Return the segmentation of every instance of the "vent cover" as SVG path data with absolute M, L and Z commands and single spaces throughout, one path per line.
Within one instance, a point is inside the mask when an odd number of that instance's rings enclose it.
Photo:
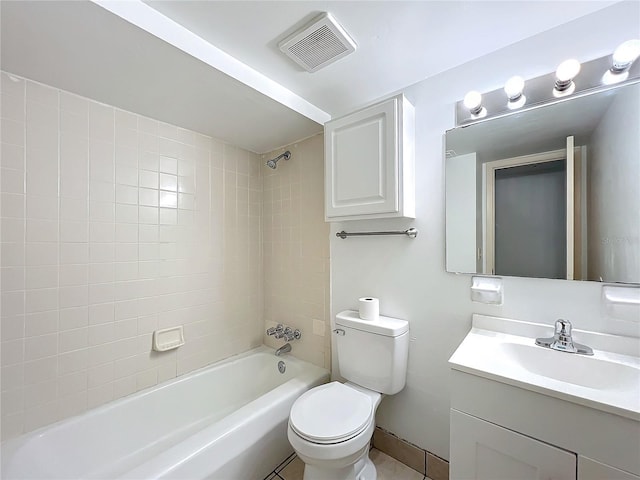
M 314 72 L 355 51 L 356 45 L 343 28 L 338 24 L 330 13 L 325 12 L 302 29 L 290 36 L 279 44 L 280 50 L 309 72 Z

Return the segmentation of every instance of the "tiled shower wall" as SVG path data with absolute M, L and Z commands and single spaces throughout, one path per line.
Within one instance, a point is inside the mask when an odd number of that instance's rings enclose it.
M 262 180 L 260 159 L 256 155 L 205 136 L 3 73 L 1 89 L 2 145 L 1 196 L 1 385 L 2 435 L 4 439 L 75 414 L 263 343 L 261 219 Z M 177 324 L 184 324 L 186 344 L 175 352 L 151 352 L 152 331 Z
M 292 353 L 302 359 L 329 369 L 331 361 L 330 347 L 329 296 L 329 225 L 324 220 L 324 148 L 322 135 L 318 135 L 268 154 L 264 159 L 273 158 L 287 150 L 291 152 L 291 159 L 279 161 L 275 170 L 263 168 L 264 302 L 264 314 L 267 327 L 282 323 L 301 330 L 303 335 L 301 339 L 292 342 Z M 283 345 L 284 341 L 265 336 L 265 344 L 276 348 Z

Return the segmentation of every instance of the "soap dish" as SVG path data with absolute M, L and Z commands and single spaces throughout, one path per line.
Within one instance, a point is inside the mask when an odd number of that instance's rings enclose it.
M 184 339 L 183 326 L 178 326 L 154 331 L 153 336 L 153 350 L 155 351 L 162 352 L 178 348 L 185 343 Z

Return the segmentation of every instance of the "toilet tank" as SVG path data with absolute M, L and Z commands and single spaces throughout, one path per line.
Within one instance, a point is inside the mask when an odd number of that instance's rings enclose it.
M 357 311 L 348 310 L 337 314 L 335 330 L 337 351 L 340 373 L 342 377 L 351 382 L 374 391 L 389 395 L 397 393 L 404 388 L 406 380 L 409 339 L 409 323 L 404 320 L 381 316 L 376 320 L 362 320 Z

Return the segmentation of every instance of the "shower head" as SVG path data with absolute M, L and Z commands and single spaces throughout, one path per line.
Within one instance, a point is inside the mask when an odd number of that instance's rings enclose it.
M 277 165 L 277 162 L 282 158 L 286 159 L 284 160 L 289 160 L 291 156 L 291 152 L 287 150 L 282 154 L 277 157 L 266 162 L 266 166 L 267 166 L 272 169 L 276 169 Z

